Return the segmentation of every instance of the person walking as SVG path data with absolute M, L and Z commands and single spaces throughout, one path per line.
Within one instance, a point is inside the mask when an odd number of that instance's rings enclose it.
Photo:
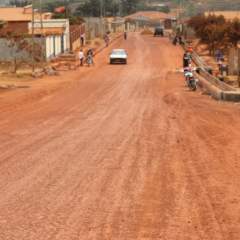
M 127 38 L 127 33 L 125 29 L 124 35 L 125 41 Z
M 109 39 L 107 35 L 105 37 L 106 47 L 108 47 Z
M 80 65 L 83 66 L 82 64 L 83 60 L 83 56 L 84 58 L 83 53 L 81 49 L 79 53 Z
M 82 44 L 83 46 L 84 42 L 84 34 L 82 33 L 81 32 L 80 36 Z

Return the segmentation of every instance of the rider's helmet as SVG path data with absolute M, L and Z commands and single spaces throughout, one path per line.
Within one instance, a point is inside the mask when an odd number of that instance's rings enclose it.
M 90 51 L 91 49 L 92 48 L 87 49 Z

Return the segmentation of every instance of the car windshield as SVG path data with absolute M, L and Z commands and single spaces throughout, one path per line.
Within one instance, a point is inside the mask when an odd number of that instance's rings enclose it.
M 123 50 L 113 50 L 112 54 L 125 54 L 125 51 Z

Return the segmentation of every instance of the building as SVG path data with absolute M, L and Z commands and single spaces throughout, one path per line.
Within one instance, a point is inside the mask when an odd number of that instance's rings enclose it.
M 32 21 L 32 5 L 28 5 L 28 6 L 17 8 L 19 7 L 0 8 L 0 18 L 8 22 L 8 26 L 3 30 L 10 30 L 19 31 L 27 33 L 28 31 L 28 23 Z M 52 14 L 49 12 L 45 13 L 42 13 L 42 18 L 43 20 L 50 19 Z M 35 11 L 36 18 L 40 19 L 40 13 L 38 13 Z
M 138 26 L 143 27 L 147 26 L 152 27 L 156 27 L 158 26 L 163 27 L 167 29 L 175 27 L 177 24 L 177 19 L 175 16 L 168 14 L 156 11 L 141 11 L 136 13 L 135 13 L 128 16 L 125 16 L 124 19 L 131 19 L 138 22 Z
M 47 61 L 54 57 L 58 57 L 59 55 L 64 53 L 70 50 L 70 32 L 69 19 L 51 19 L 47 20 L 42 20 L 43 30 L 43 35 L 45 40 L 46 58 Z M 35 37 L 40 37 L 41 35 L 41 30 L 42 29 L 34 27 L 34 31 Z M 28 22 L 28 33 L 32 35 L 32 22 Z M 35 24 L 33 25 L 37 26 L 36 25 L 40 26 L 40 20 L 35 20 Z
M 51 13 L 42 13 L 42 32 L 44 40 L 45 58 L 46 62 L 52 58 L 57 57 L 62 54 L 70 50 L 70 32 L 69 19 L 51 19 Z M 0 12 L 1 16 L 0 18 L 8 22 L 8 26 L 1 31 L 15 30 L 13 31 L 22 34 L 26 35 L 26 40 L 30 42 L 32 33 L 32 5 L 21 8 L 0 8 Z M 39 47 L 41 44 L 40 38 L 41 36 L 40 12 L 39 14 L 35 9 L 34 16 L 35 16 L 34 23 L 34 42 L 38 43 Z M 1 39 L 1 45 L 3 49 L 2 53 L 0 56 L 0 60 L 5 61 L 12 61 L 11 57 L 6 50 L 6 44 L 4 43 L 5 39 Z

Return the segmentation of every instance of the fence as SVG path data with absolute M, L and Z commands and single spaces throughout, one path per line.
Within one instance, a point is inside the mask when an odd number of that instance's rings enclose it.
M 70 48 L 73 52 L 75 50 L 82 45 L 81 42 L 80 34 L 84 34 L 85 36 L 85 23 L 79 26 L 80 25 L 74 25 L 70 26 Z

